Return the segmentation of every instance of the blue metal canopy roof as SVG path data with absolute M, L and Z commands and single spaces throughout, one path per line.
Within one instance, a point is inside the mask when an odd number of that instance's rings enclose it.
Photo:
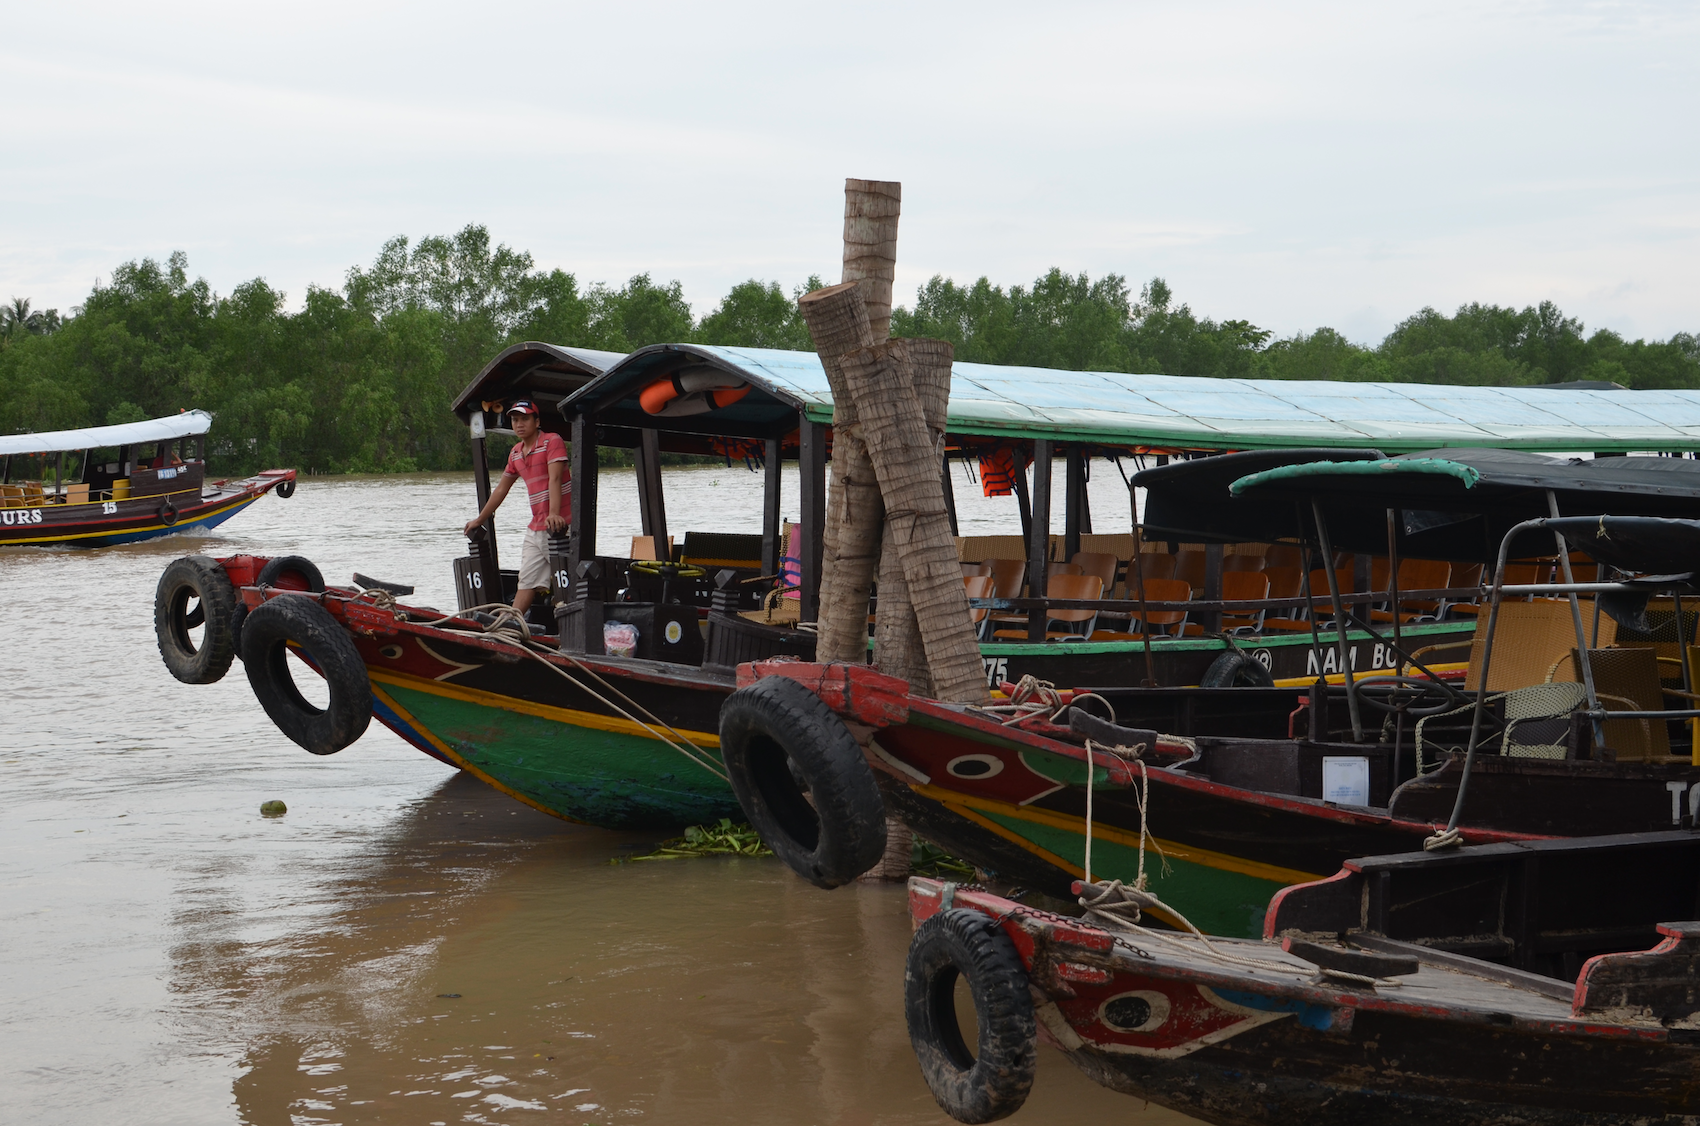
M 1565 451 L 1700 451 L 1700 391 L 1646 391 L 1212 378 L 1075 371 L 956 362 L 948 412 L 950 433 L 1208 449 L 1311 447 L 1374 447 L 1390 454 L 1455 446 Z M 631 353 L 570 397 L 562 410 L 598 413 L 624 404 L 628 418 L 643 385 L 685 367 L 705 365 L 743 377 L 772 398 L 830 424 L 833 402 L 824 372 L 815 353 L 693 345 L 657 345 Z M 700 417 L 690 429 L 710 428 L 718 413 Z

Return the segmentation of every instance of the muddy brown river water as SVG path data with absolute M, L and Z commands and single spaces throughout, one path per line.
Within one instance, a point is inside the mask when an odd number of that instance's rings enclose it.
M 916 1068 L 903 1024 L 900 983 L 909 930 L 901 887 L 865 885 L 821 893 L 768 858 L 609 863 L 649 848 L 655 839 L 565 824 L 521 806 L 411 749 L 378 725 L 342 754 L 315 759 L 281 737 L 255 704 L 239 665 L 217 686 L 181 686 L 159 664 L 151 626 L 152 591 L 166 560 L 184 553 L 304 553 L 342 583 L 353 570 L 419 585 L 419 601 L 452 607 L 450 559 L 463 549 L 457 528 L 471 513 L 471 475 L 305 479 L 293 500 L 265 499 L 214 533 L 93 552 L 27 549 L 0 554 L 0 680 L 6 687 L 0 751 L 0 1121 L 11 1123 L 265 1124 L 410 1123 L 944 1124 Z M 1183 1123 L 1191 1120 L 1100 1089 L 1045 1049 L 1034 1094 L 1012 1123 Z M 760 479 L 739 468 L 671 473 L 667 501 L 677 529 L 753 530 Z M 631 474 L 604 476 L 604 548 L 637 531 Z M 960 484 L 965 532 L 1012 531 L 1013 501 L 983 501 Z M 1125 528 L 1126 492 L 1113 472 L 1093 482 L 1095 506 Z M 289 804 L 282 819 L 258 815 L 268 798 Z M 512 502 L 503 531 L 524 523 Z

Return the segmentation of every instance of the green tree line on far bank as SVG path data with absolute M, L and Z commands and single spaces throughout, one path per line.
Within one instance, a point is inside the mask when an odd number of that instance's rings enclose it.
M 185 254 L 124 263 L 66 317 L 18 298 L 0 309 L 0 432 L 40 431 L 132 421 L 199 406 L 216 414 L 210 445 L 220 473 L 283 465 L 319 472 L 384 472 L 468 468 L 466 433 L 446 407 L 491 356 L 515 341 L 536 340 L 622 352 L 662 341 L 810 350 L 794 299 L 821 282 L 812 277 L 788 293 L 776 282 L 747 281 L 733 287 L 711 313 L 695 318 L 678 281 L 658 284 L 646 273 L 616 287 L 537 267 L 529 254 L 492 243 L 486 228 L 472 224 L 453 236 L 388 241 L 370 266 L 350 268 L 340 289 L 309 287 L 297 310 L 261 278 L 221 295 L 191 275 Z M 1589 331 L 1548 302 L 1522 309 L 1470 303 L 1450 315 L 1428 308 L 1408 317 L 1376 346 L 1357 345 L 1328 327 L 1282 339 L 1246 321 L 1201 318 L 1156 278 L 1134 293 L 1122 276 L 1071 275 L 1055 268 L 1029 285 L 961 284 L 936 276 L 893 315 L 893 335 L 949 338 L 961 359 L 988 363 L 1181 375 L 1508 385 L 1603 379 L 1633 388 L 1700 387 L 1700 339 L 1682 332 L 1665 341 L 1628 340 L 1608 329 Z

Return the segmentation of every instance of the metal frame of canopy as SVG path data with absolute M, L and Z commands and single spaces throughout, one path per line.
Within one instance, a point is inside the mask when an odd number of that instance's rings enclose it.
M 1671 593 L 1681 652 L 1683 691 L 1692 698 L 1693 684 L 1683 632 L 1683 594 L 1695 592 L 1694 571 L 1622 582 L 1575 582 L 1570 560 L 1571 547 L 1584 547 L 1569 535 L 1573 530 L 1585 545 L 1593 536 L 1607 537 L 1619 522 L 1643 525 L 1654 523 L 1681 526 L 1691 540 L 1700 539 L 1700 521 L 1637 517 L 1560 517 L 1555 490 L 1546 492 L 1551 516 L 1523 521 L 1508 531 L 1501 542 L 1490 599 L 1481 667 L 1469 739 L 1454 808 L 1445 831 L 1433 838 L 1426 847 L 1445 847 L 1462 842 L 1458 829 L 1479 744 L 1488 695 L 1488 680 L 1500 606 L 1506 595 L 1563 594 L 1569 601 L 1579 656 L 1576 662 L 1587 702 L 1586 718 L 1592 722 L 1596 744 L 1604 743 L 1604 723 L 1608 718 L 1659 721 L 1700 718 L 1700 708 L 1678 709 L 1604 710 L 1597 693 L 1578 594 L 1624 594 L 1644 598 L 1653 593 Z M 1518 535 L 1551 531 L 1564 582 L 1506 585 L 1503 575 Z M 1691 763 L 1700 766 L 1700 745 L 1698 741 L 1691 751 Z

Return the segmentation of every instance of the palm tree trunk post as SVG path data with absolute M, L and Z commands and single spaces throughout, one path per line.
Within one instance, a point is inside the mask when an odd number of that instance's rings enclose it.
M 935 694 L 940 700 L 977 703 L 987 699 L 986 682 L 953 539 L 945 519 L 942 489 L 938 474 L 939 446 L 953 350 L 943 341 L 895 340 L 844 355 L 839 363 L 856 401 L 864 438 L 885 500 L 891 543 L 901 560 Z M 928 406 L 941 425 L 936 429 L 928 424 Z
M 884 508 L 878 484 L 859 433 L 858 413 L 837 357 L 874 343 L 862 291 L 854 280 L 808 293 L 798 302 L 830 385 L 834 398 L 833 468 L 823 532 L 822 578 L 818 619 L 817 661 L 865 663 L 869 594 L 879 557 Z

